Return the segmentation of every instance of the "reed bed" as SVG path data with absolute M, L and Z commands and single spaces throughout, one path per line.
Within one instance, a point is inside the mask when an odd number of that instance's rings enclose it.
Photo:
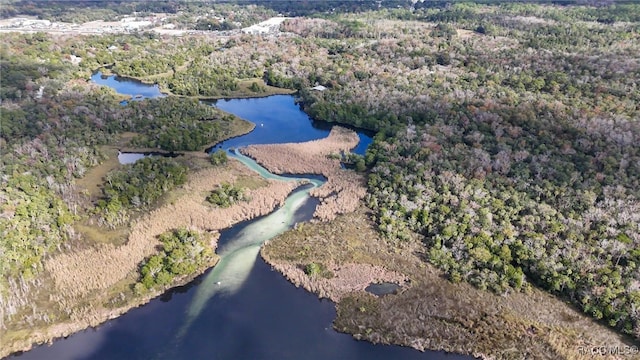
M 342 169 L 339 160 L 330 158 L 329 155 L 351 150 L 358 144 L 359 138 L 354 131 L 335 125 L 327 138 L 301 143 L 295 143 L 260 145 L 252 145 L 242 149 L 242 153 L 253 158 L 272 173 L 281 174 L 319 174 L 327 178 L 327 182 L 322 186 L 311 191 L 310 195 L 321 200 L 314 214 L 315 218 L 325 221 L 334 219 L 337 214 L 344 214 L 355 210 L 366 193 L 366 189 L 363 176 L 353 171 Z
M 226 209 L 212 207 L 204 201 L 206 195 L 218 185 L 227 182 L 233 183 L 238 177 L 257 176 L 240 164 L 233 162 L 230 172 L 214 168 L 205 169 L 191 175 L 188 182 L 173 201 L 154 210 L 141 218 L 133 224 L 126 243 L 120 247 L 110 244 L 57 255 L 46 261 L 45 266 L 53 278 L 57 291 L 72 297 L 76 297 L 86 295 L 96 290 L 109 288 L 136 271 L 140 262 L 145 258 L 156 252 L 160 244 L 157 238 L 161 233 L 178 227 L 185 226 L 196 230 L 209 232 L 213 234 L 211 246 L 215 249 L 218 231 L 241 221 L 267 214 L 283 203 L 287 196 L 298 184 L 294 182 L 268 181 L 267 186 L 247 191 L 250 201 L 237 203 Z
M 402 274 L 388 270 L 382 267 L 368 264 L 363 264 L 349 263 L 340 265 L 336 264 L 326 264 L 327 269 L 332 275 L 329 279 L 321 276 L 309 276 L 302 269 L 301 264 L 276 262 L 271 265 L 297 287 L 302 287 L 308 291 L 315 293 L 322 298 L 327 298 L 335 302 L 339 302 L 345 295 L 355 291 L 363 291 L 370 283 L 391 282 L 401 284 L 405 282 L 406 276 Z

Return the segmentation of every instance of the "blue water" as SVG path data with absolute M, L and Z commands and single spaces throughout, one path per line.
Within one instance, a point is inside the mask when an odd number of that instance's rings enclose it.
M 118 160 L 120 164 L 130 164 L 134 163 L 139 160 L 148 156 L 143 153 L 124 153 L 120 152 L 118 155 Z
M 256 124 L 254 131 L 241 137 L 228 140 L 218 145 L 227 149 L 245 146 L 253 144 L 265 144 L 308 141 L 326 137 L 330 132 L 332 125 L 328 123 L 310 119 L 295 102 L 294 97 L 289 95 L 277 95 L 263 98 L 219 100 L 208 103 L 218 108 L 250 121 Z M 136 100 L 147 98 L 164 97 L 157 85 L 144 84 L 137 80 L 120 77 L 115 75 L 107 76 L 98 71 L 91 76 L 91 80 L 97 84 L 111 87 L 120 94 L 132 96 Z M 352 152 L 363 155 L 372 140 L 373 133 L 362 131 L 357 131 L 361 141 Z
M 323 138 L 329 135 L 331 127 L 319 122 L 312 121 L 294 102 L 294 98 L 289 95 L 280 95 L 262 98 L 221 100 L 214 103 L 217 108 L 253 122 L 256 124 L 254 131 L 238 138 L 230 139 L 222 143 L 224 148 L 239 147 L 254 144 L 267 144 L 287 142 L 303 142 Z
M 41 346 L 13 358 L 22 360 L 41 359 L 53 360 L 110 359 L 227 359 L 232 360 L 255 359 L 261 360 L 302 359 L 317 360 L 332 359 L 470 359 L 470 357 L 439 352 L 421 352 L 405 347 L 379 345 L 354 340 L 351 336 L 334 331 L 331 324 L 336 315 L 333 303 L 294 286 L 273 270 L 259 256 L 247 278 L 235 292 L 217 293 L 207 300 L 205 305 L 195 318 L 185 327 L 185 320 L 211 272 L 200 277 L 185 287 L 174 289 L 143 306 L 132 310 L 118 318 L 107 322 L 95 329 L 89 329 L 56 341 L 50 346 Z M 220 108 L 257 123 L 259 127 L 275 128 L 256 137 L 251 134 L 233 140 L 236 144 L 251 143 L 279 142 L 299 141 L 327 136 L 328 129 L 315 128 L 287 95 L 260 99 L 222 101 L 217 104 Z M 219 242 L 223 248 L 263 218 L 242 223 L 222 232 Z M 294 222 L 309 219 L 316 203 L 310 198 L 294 215 Z M 133 92 L 142 93 L 143 88 Z
M 151 98 L 163 97 L 167 95 L 161 93 L 158 85 L 143 84 L 139 81 L 133 79 L 123 78 L 115 75 L 107 76 L 98 71 L 91 76 L 91 81 L 97 84 L 107 86 L 112 88 L 121 94 L 130 96 L 135 100 Z
M 136 152 L 119 152 L 118 156 L 118 160 L 120 164 L 132 164 L 143 158 L 151 156 L 157 156 L 173 158 L 173 157 L 182 156 L 178 153 L 173 153 L 151 152 L 142 152 L 144 153 Z
M 295 102 L 294 97 L 289 95 L 277 95 L 263 98 L 219 100 L 213 104 L 218 108 L 236 115 L 241 118 L 249 120 L 256 124 L 255 130 L 251 133 L 238 138 L 230 139 L 218 145 L 224 148 L 232 148 L 245 146 L 253 144 L 267 144 L 291 142 L 301 142 L 319 139 L 328 136 L 332 126 L 330 123 L 312 120 Z M 364 131 L 357 131 L 360 138 L 360 142 L 353 152 L 364 155 L 367 147 L 372 141 L 372 134 Z
M 336 314 L 332 302 L 318 299 L 315 295 L 295 287 L 259 258 L 244 286 L 233 296 L 218 296 L 211 299 L 203 311 L 179 343 L 175 341 L 175 335 L 183 320 L 184 314 L 197 288 L 197 283 L 184 292 L 173 292 L 167 302 L 157 299 L 95 329 L 89 329 L 56 342 L 51 346 L 41 346 L 14 359 L 19 360 L 38 359 L 59 360 L 161 359 L 165 360 L 218 359 L 311 360 L 346 359 L 440 359 L 455 360 L 463 357 L 433 352 L 422 353 L 412 349 L 395 346 L 375 345 L 367 342 L 354 340 L 350 335 L 335 332 L 330 325 Z

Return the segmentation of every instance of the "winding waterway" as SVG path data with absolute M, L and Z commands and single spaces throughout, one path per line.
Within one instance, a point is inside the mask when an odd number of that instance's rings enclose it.
M 267 265 L 258 255 L 260 247 L 264 242 L 292 227 L 296 222 L 309 220 L 318 201 L 307 196 L 311 188 L 322 185 L 323 181 L 315 177 L 308 177 L 307 183 L 292 193 L 281 208 L 266 216 L 239 224 L 222 232 L 217 251 L 222 258 L 215 267 L 186 286 L 171 290 L 162 296 L 94 329 L 89 329 L 14 357 L 20 359 L 291 359 L 469 359 L 469 357 L 439 352 L 420 352 L 406 347 L 379 345 L 354 340 L 351 336 L 334 331 L 331 324 L 335 316 L 334 304 L 327 300 L 319 300 L 315 295 L 295 287 Z M 215 106 L 257 123 L 256 131 L 220 144 L 225 149 L 257 143 L 276 143 L 317 139 L 328 135 L 330 127 L 312 122 L 295 104 L 291 96 L 275 96 L 266 98 L 220 101 Z M 122 92 L 118 85 L 123 83 L 130 93 L 143 94 L 147 85 L 122 79 L 100 77 L 100 83 L 114 87 L 118 92 Z M 299 179 L 274 175 L 247 157 L 230 152 L 230 155 L 265 177 L 286 181 L 295 181 Z M 360 138 L 366 144 L 356 149 L 362 154 L 372 137 L 361 133 Z

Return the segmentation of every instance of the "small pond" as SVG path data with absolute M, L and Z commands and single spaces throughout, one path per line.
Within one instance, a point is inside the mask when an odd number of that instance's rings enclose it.
M 365 288 L 365 291 L 378 296 L 382 296 L 396 293 L 401 287 L 400 285 L 393 283 L 373 283 Z
M 176 157 L 180 155 L 177 153 L 173 153 L 151 152 L 118 152 L 118 160 L 120 164 L 131 164 L 141 159 L 152 156 L 169 157 Z

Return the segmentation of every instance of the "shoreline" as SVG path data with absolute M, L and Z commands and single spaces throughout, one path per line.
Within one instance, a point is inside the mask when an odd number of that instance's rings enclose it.
M 322 139 L 298 143 L 251 145 L 240 149 L 241 153 L 255 160 L 272 173 L 277 174 L 308 174 L 321 175 L 327 179 L 326 183 L 310 192 L 311 196 L 319 199 L 320 203 L 314 213 L 314 218 L 325 221 L 334 219 L 337 215 L 354 211 L 366 194 L 366 188 L 364 184 L 364 177 L 360 173 L 340 168 L 340 161 L 329 156 L 330 155 L 355 148 L 360 140 L 357 134 L 352 130 L 339 126 L 334 126 L 328 136 Z
M 189 284 L 217 264 L 218 260 L 216 257 L 214 264 L 198 269 L 195 273 L 185 276 L 175 281 L 161 290 L 156 290 L 136 299 L 125 305 L 117 308 L 111 309 L 105 308 L 90 318 L 58 323 L 49 327 L 50 331 L 46 332 L 35 332 L 33 336 L 29 340 L 25 340 L 21 342 L 15 342 L 9 346 L 11 349 L 7 354 L 4 347 L 0 355 L 0 359 L 12 356 L 19 356 L 21 353 L 29 351 L 38 346 L 48 345 L 77 333 L 87 330 L 98 328 L 107 322 L 123 315 L 132 310 L 143 306 L 172 290 Z
M 174 282 L 165 288 L 142 295 L 133 296 L 130 292 L 130 287 L 137 282 L 137 264 L 153 252 L 158 242 L 155 236 L 173 226 L 157 218 L 172 219 L 176 226 L 180 225 L 213 234 L 212 246 L 215 251 L 218 234 L 237 223 L 268 214 L 283 203 L 287 196 L 298 186 L 298 182 L 266 181 L 237 161 L 230 159 L 230 164 L 223 170 L 215 168 L 205 168 L 191 174 L 188 183 L 173 191 L 178 200 L 155 209 L 132 225 L 126 243 L 121 246 L 109 245 L 89 248 L 58 254 L 47 261 L 45 267 L 52 280 L 51 289 L 57 294 L 52 301 L 72 307 L 74 312 L 64 320 L 27 328 L 23 325 L 12 328 L 10 324 L 4 334 L 0 358 L 28 350 L 32 348 L 98 325 L 122 315 L 129 310 L 143 305 L 173 288 L 187 284 L 213 266 L 212 264 Z M 248 190 L 253 198 L 250 202 L 236 204 L 228 209 L 213 208 L 204 201 L 207 193 L 218 183 L 225 181 L 235 182 L 240 180 L 257 183 L 259 187 Z M 118 292 L 128 294 L 123 304 L 114 307 L 104 306 Z M 84 303 L 95 303 L 85 307 Z M 121 258 L 128 255 L 128 259 Z
M 559 299 L 536 288 L 527 293 L 514 293 L 499 295 L 480 290 L 466 283 L 455 284 L 443 277 L 441 272 L 421 259 L 423 248 L 419 242 L 390 243 L 379 237 L 364 205 L 353 212 L 338 216 L 335 220 L 307 224 L 273 239 L 261 249 L 260 254 L 265 261 L 297 287 L 302 287 L 320 298 L 325 297 L 334 301 L 337 313 L 332 325 L 336 331 L 349 334 L 358 340 L 411 347 L 420 351 L 433 350 L 485 358 L 547 358 L 592 359 L 582 350 L 604 344 L 622 349 L 633 347 L 629 339 L 620 335 Z M 396 293 L 382 296 L 374 295 L 362 290 L 362 283 L 385 273 L 403 275 L 407 280 Z M 376 271 L 309 275 L 302 270 L 311 262 L 328 269 L 345 268 L 376 269 Z M 336 289 L 331 283 L 351 285 Z M 602 359 L 617 359 L 612 353 Z M 386 281 L 382 277 L 371 282 Z M 354 276 L 360 281 L 350 281 Z
M 123 145 L 110 145 L 108 146 L 122 153 L 139 153 L 163 156 L 168 157 L 186 156 L 201 157 L 206 156 L 220 144 L 226 141 L 246 135 L 252 132 L 255 128 L 256 124 L 248 120 L 243 119 L 225 111 L 215 108 L 218 110 L 227 114 L 229 114 L 235 117 L 242 122 L 248 125 L 244 126 L 236 131 L 232 134 L 224 139 L 212 144 L 208 144 L 201 147 L 199 151 L 169 151 L 158 148 L 130 147 Z
M 481 331 L 496 332 L 500 336 L 512 336 L 550 347 L 553 354 L 581 359 L 577 351 L 578 347 L 601 342 L 616 343 L 611 334 L 590 322 L 558 300 L 534 290 L 534 294 L 513 294 L 508 296 L 524 303 L 509 309 L 506 300 L 491 294 L 481 293 L 467 284 L 453 284 L 442 278 L 430 265 L 418 262 L 419 247 L 403 249 L 404 255 L 375 235 L 370 221 L 351 216 L 364 216 L 360 197 L 355 199 L 356 208 L 334 206 L 353 191 L 344 184 L 358 184 L 359 173 L 341 169 L 337 159 L 329 159 L 327 155 L 358 143 L 354 131 L 335 126 L 327 138 L 301 143 L 254 145 L 240 149 L 274 174 L 318 174 L 326 177 L 327 181 L 316 195 L 327 210 L 316 217 L 324 222 L 306 223 L 266 243 L 260 250 L 262 258 L 296 286 L 335 302 L 337 314 L 333 327 L 338 331 L 351 334 L 354 338 L 371 342 L 408 346 L 423 351 L 427 349 L 490 358 L 486 347 L 469 348 L 463 337 L 440 336 L 438 332 L 459 331 L 471 337 L 477 325 Z M 0 356 L 11 355 L 101 324 L 145 304 L 173 288 L 187 284 L 206 271 L 211 265 L 178 280 L 161 290 L 130 299 L 124 305 L 113 308 L 103 307 L 74 320 L 57 323 L 34 332 L 27 339 L 17 340 L 1 350 L 10 352 Z M 255 212 L 255 204 L 269 207 L 267 198 L 276 198 L 271 185 L 259 187 L 259 196 L 253 196 L 256 203 L 241 205 L 243 210 L 231 215 L 231 220 L 211 224 L 207 216 L 188 211 L 190 226 L 203 231 L 218 233 L 233 224 L 263 215 L 262 210 Z M 251 170 L 231 159 L 224 171 L 235 173 L 220 177 L 220 169 L 205 168 L 191 174 L 188 183 L 176 191 L 179 201 L 187 193 L 199 198 L 214 183 L 251 175 Z M 524 313 L 525 309 L 541 310 L 535 306 L 537 300 L 550 302 L 560 307 L 561 315 L 576 318 L 588 329 L 597 329 L 590 334 L 576 329 L 556 332 L 555 320 L 545 320 L 550 315 L 530 316 Z M 307 245 L 306 254 L 284 261 L 274 249 L 284 238 L 294 242 L 296 237 L 303 237 Z M 402 289 L 398 295 L 377 297 L 363 291 L 369 283 L 383 281 L 403 283 Z M 160 216 L 161 210 L 174 215 L 180 212 L 176 200 L 153 211 L 132 226 L 129 243 L 137 225 L 140 231 L 153 229 L 152 224 L 143 225 L 147 219 Z M 417 316 L 396 318 L 407 314 L 398 311 L 406 300 L 410 305 L 415 298 L 432 300 L 437 310 L 434 315 L 421 305 L 414 305 Z M 345 218 L 353 220 L 346 223 L 360 235 L 348 240 L 346 251 L 343 243 L 347 228 L 342 227 L 343 233 L 327 235 L 331 230 L 309 231 L 316 227 L 342 229 L 337 225 Z M 311 262 L 322 264 L 332 275 L 311 278 L 300 269 Z M 417 335 L 408 329 L 421 328 L 422 318 L 433 320 L 435 329 L 426 330 L 428 335 Z M 469 293 L 488 303 L 473 306 L 466 297 Z M 283 188 L 282 202 L 295 187 L 293 182 Z M 206 158 L 206 152 L 185 152 L 196 158 Z M 182 209 L 193 209 L 198 201 L 180 205 Z M 438 304 L 441 297 L 455 304 Z M 575 346 L 562 347 L 569 338 Z M 89 266 L 81 264 L 76 267 L 84 272 Z M 394 318 L 392 328 L 383 322 Z M 75 279 L 64 287 L 77 286 Z M 483 340 L 494 346 L 493 338 Z M 494 323 L 500 326 L 506 322 L 505 329 L 495 327 Z M 108 289 L 115 287 L 123 278 L 112 284 Z M 526 304 L 528 295 L 534 303 Z M 156 233 L 162 229 L 156 228 L 150 233 Z M 288 251 L 298 251 L 292 245 Z M 147 233 L 139 236 L 153 238 Z M 278 207 L 278 199 L 271 206 Z M 498 306 L 498 311 L 487 304 Z M 463 311 L 463 317 L 454 311 Z M 326 186 L 333 180 L 333 187 Z
M 282 204 L 288 195 L 300 185 L 299 181 L 284 182 L 275 180 L 266 180 L 236 160 L 231 159 L 224 169 L 207 167 L 190 174 L 188 182 L 180 188 L 173 191 L 174 200 L 155 209 L 138 219 L 132 224 L 125 244 L 117 247 L 109 244 L 98 248 L 93 247 L 59 254 L 48 260 L 45 267 L 53 280 L 53 289 L 67 294 L 63 300 L 71 305 L 86 302 L 100 302 L 110 297 L 112 292 L 134 284 L 137 279 L 135 271 L 139 262 L 154 252 L 157 234 L 179 225 L 213 234 L 212 246 L 215 251 L 219 233 L 235 224 L 268 214 Z M 0 352 L 0 357 L 26 351 L 35 347 L 92 327 L 96 327 L 152 300 L 173 288 L 187 284 L 216 264 L 212 264 L 174 282 L 170 286 L 143 295 L 126 298 L 125 304 L 112 308 L 105 306 L 88 309 L 77 317 L 43 326 L 24 337 L 20 337 L 20 330 L 14 330 L 11 337 Z M 241 179 L 257 179 L 258 187 L 248 191 L 252 201 L 238 203 L 227 209 L 211 208 L 208 204 L 202 205 L 207 192 L 217 184 L 225 181 L 233 183 Z M 331 149 L 355 146 L 359 140 L 354 131 L 338 128 L 326 138 L 296 145 L 305 147 L 310 143 L 316 144 L 315 149 L 323 148 L 329 144 Z M 186 152 L 183 154 L 196 158 L 205 159 L 207 154 L 203 152 Z M 336 159 L 327 159 L 333 167 L 340 170 L 339 163 Z M 322 171 L 316 167 L 308 173 L 322 175 Z M 107 273 L 113 278 L 95 282 Z M 278 152 L 273 149 L 264 151 L 278 157 Z M 133 254 L 129 260 L 114 261 Z M 325 157 L 322 152 L 314 155 Z M 170 219 L 169 224 L 161 219 Z M 226 220 L 220 216 L 226 213 Z M 99 295 L 90 295 L 97 291 Z
M 99 72 L 105 76 L 115 76 L 115 77 L 130 81 L 135 81 L 145 85 L 157 85 L 159 90 L 162 95 L 181 98 L 196 99 L 202 101 L 211 101 L 235 99 L 243 99 L 260 98 L 278 95 L 293 95 L 299 91 L 295 89 L 290 89 L 280 88 L 265 84 L 262 84 L 265 90 L 261 92 L 246 91 L 238 90 L 237 94 L 213 96 L 195 96 L 175 94 L 165 87 L 160 85 L 157 81 L 150 80 L 140 77 L 125 75 L 121 75 L 116 72 L 111 70 L 109 67 L 115 64 L 111 64 L 106 67 L 102 67 L 95 70 L 91 71 L 91 76 Z M 256 79 L 237 79 L 240 83 L 255 82 L 262 79 L 254 78 Z M 135 98 L 135 96 L 128 96 L 127 99 L 130 100 Z

